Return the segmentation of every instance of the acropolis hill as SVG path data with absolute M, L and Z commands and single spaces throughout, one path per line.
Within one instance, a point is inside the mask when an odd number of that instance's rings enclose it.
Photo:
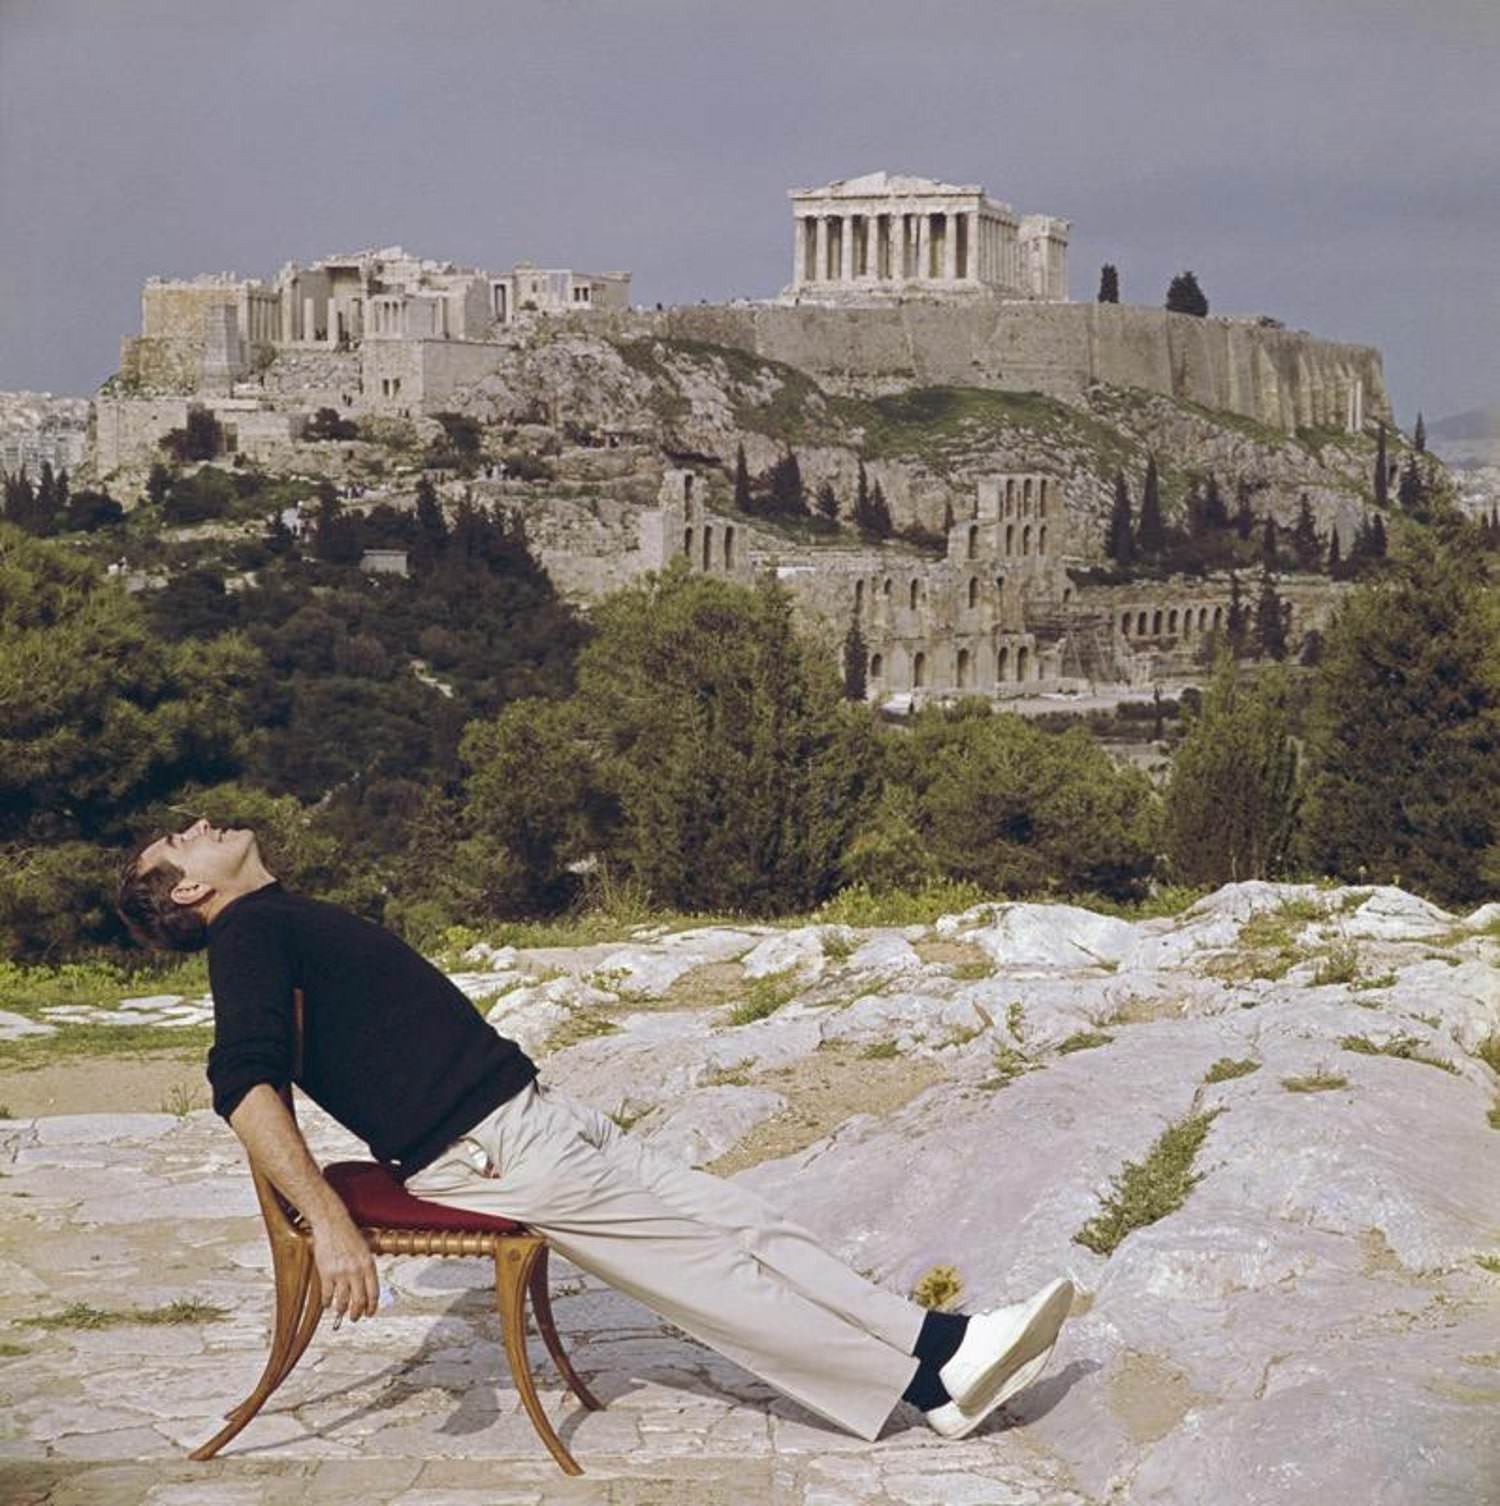
M 792 192 L 791 280 L 775 298 L 644 310 L 630 305 L 630 275 L 519 265 L 504 274 L 414 257 L 398 247 L 287 265 L 270 283 L 226 275 L 146 284 L 140 334 L 125 339 L 120 371 L 95 402 L 93 470 L 128 497 L 193 404 L 213 410 L 238 457 L 271 473 L 367 483 L 385 500 L 409 499 L 436 413 L 479 419 L 491 460 L 517 450 L 554 455 L 552 482 L 494 474 L 461 483 L 475 498 L 522 508 L 533 543 L 562 591 L 582 602 L 681 555 L 692 567 L 745 579 L 773 567 L 831 638 L 860 616 L 874 693 L 1017 692 L 1095 678 L 1139 683 L 1186 671 L 1231 604 L 1228 579 L 1100 585 L 1074 579 L 1100 559 L 1113 476 L 1123 471 L 1136 489 L 1148 455 L 1157 456 L 1168 510 L 1206 473 L 1254 498 L 1256 516 L 1289 524 L 1303 496 L 1347 544 L 1367 512 L 1375 424 L 1391 420 L 1378 351 L 1286 329 L 1269 317 L 1194 317 L 1158 308 L 1068 301 L 1068 220 L 1013 210 L 980 187 L 879 172 Z M 827 482 L 848 519 L 862 468 L 881 487 L 897 526 L 944 542 L 942 559 L 901 544 L 796 541 L 730 511 L 730 476 L 741 447 L 754 473 L 768 468 L 794 447 L 809 498 Z M 1285 582 L 1295 641 L 1324 620 L 1335 594 L 1327 581 Z M 307 443 L 306 424 L 324 407 L 357 424 L 357 442 Z

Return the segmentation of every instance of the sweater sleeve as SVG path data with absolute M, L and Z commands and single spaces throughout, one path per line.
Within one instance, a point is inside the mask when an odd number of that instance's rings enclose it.
M 292 959 L 285 929 L 268 917 L 246 914 L 212 940 L 209 956 L 209 973 L 214 1002 L 215 1038 L 206 1068 L 215 1110 L 227 1121 L 245 1095 L 260 1082 L 280 1089 L 292 1081 L 294 1016 Z

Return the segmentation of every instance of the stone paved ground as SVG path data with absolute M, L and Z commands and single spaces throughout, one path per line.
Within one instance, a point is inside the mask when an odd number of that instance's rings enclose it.
M 526 953 L 478 948 L 457 980 L 501 1028 L 543 1056 L 546 1079 L 634 1122 L 633 1132 L 751 1185 L 824 1236 L 849 1263 L 898 1291 L 938 1262 L 958 1268 L 968 1311 L 1012 1298 L 1065 1271 L 1082 1294 L 1048 1375 L 962 1444 L 941 1441 L 903 1408 L 873 1445 L 835 1431 L 627 1300 L 557 1263 L 554 1303 L 566 1343 L 607 1411 L 576 1409 L 534 1345 L 543 1400 L 588 1474 L 567 1482 L 540 1447 L 505 1376 L 483 1262 L 384 1260 L 392 1303 L 373 1321 L 322 1334 L 270 1406 L 217 1462 L 184 1460 L 258 1375 L 270 1305 L 268 1257 L 236 1140 L 211 1113 L 56 1116 L 0 1123 L 0 1506 L 269 1506 L 286 1501 L 436 1506 L 543 1501 L 909 1506 L 1496 1506 L 1500 1501 L 1500 985 L 1495 908 L 1455 918 L 1395 889 L 1331 892 L 1250 883 L 1228 887 L 1176 918 L 1130 923 L 1063 906 L 985 906 L 927 927 L 641 933 L 629 944 Z M 1185 1114 L 1211 1115 L 1186 1202 L 1103 1253 L 1077 1241 L 1123 1171 Z M 223 1308 L 222 1319 L 165 1326 L 37 1327 L 72 1304 L 153 1308 L 186 1297 Z M 305 1110 L 308 1137 L 324 1159 L 358 1152 L 337 1127 Z M 163 998 L 134 1006 L 170 1033 L 184 1011 Z M 729 1008 L 750 998 L 779 1008 L 739 1024 Z

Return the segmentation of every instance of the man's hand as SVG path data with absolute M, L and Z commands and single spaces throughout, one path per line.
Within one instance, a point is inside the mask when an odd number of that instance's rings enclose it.
M 353 1321 L 376 1312 L 379 1298 L 378 1276 L 374 1259 L 365 1239 L 348 1215 L 344 1214 L 312 1223 L 313 1250 L 321 1285 L 324 1308 L 333 1310 L 336 1322 L 347 1316 Z
M 374 1257 L 342 1201 L 324 1179 L 295 1122 L 273 1086 L 262 1082 L 251 1089 L 231 1113 L 230 1122 L 255 1164 L 306 1219 L 312 1231 L 314 1256 L 321 1284 L 324 1307 L 334 1310 L 336 1323 L 346 1315 L 353 1319 L 376 1313 L 379 1291 Z

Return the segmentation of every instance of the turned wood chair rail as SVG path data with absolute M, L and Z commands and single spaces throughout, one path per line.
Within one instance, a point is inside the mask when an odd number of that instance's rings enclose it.
M 583 1473 L 543 1412 L 530 1370 L 526 1346 L 527 1295 L 539 1332 L 566 1385 L 587 1409 L 603 1408 L 575 1371 L 561 1343 L 551 1311 L 548 1281 L 548 1248 L 545 1238 L 510 1220 L 465 1212 L 411 1197 L 386 1168 L 375 1162 L 344 1162 L 324 1167 L 324 1175 L 343 1199 L 374 1254 L 491 1258 L 494 1265 L 497 1306 L 506 1358 L 526 1413 L 557 1464 L 570 1476 Z M 311 1233 L 304 1219 L 252 1161 L 250 1170 L 272 1253 L 275 1301 L 270 1351 L 260 1378 L 245 1400 L 227 1414 L 225 1426 L 189 1456 L 195 1460 L 209 1460 L 247 1426 L 294 1368 L 310 1344 L 323 1312 L 323 1293 L 313 1257 Z M 301 989 L 294 994 L 294 1077 L 300 1075 L 304 1003 Z M 295 1115 L 290 1085 L 280 1095 Z M 399 1216 L 399 1227 L 385 1226 Z

